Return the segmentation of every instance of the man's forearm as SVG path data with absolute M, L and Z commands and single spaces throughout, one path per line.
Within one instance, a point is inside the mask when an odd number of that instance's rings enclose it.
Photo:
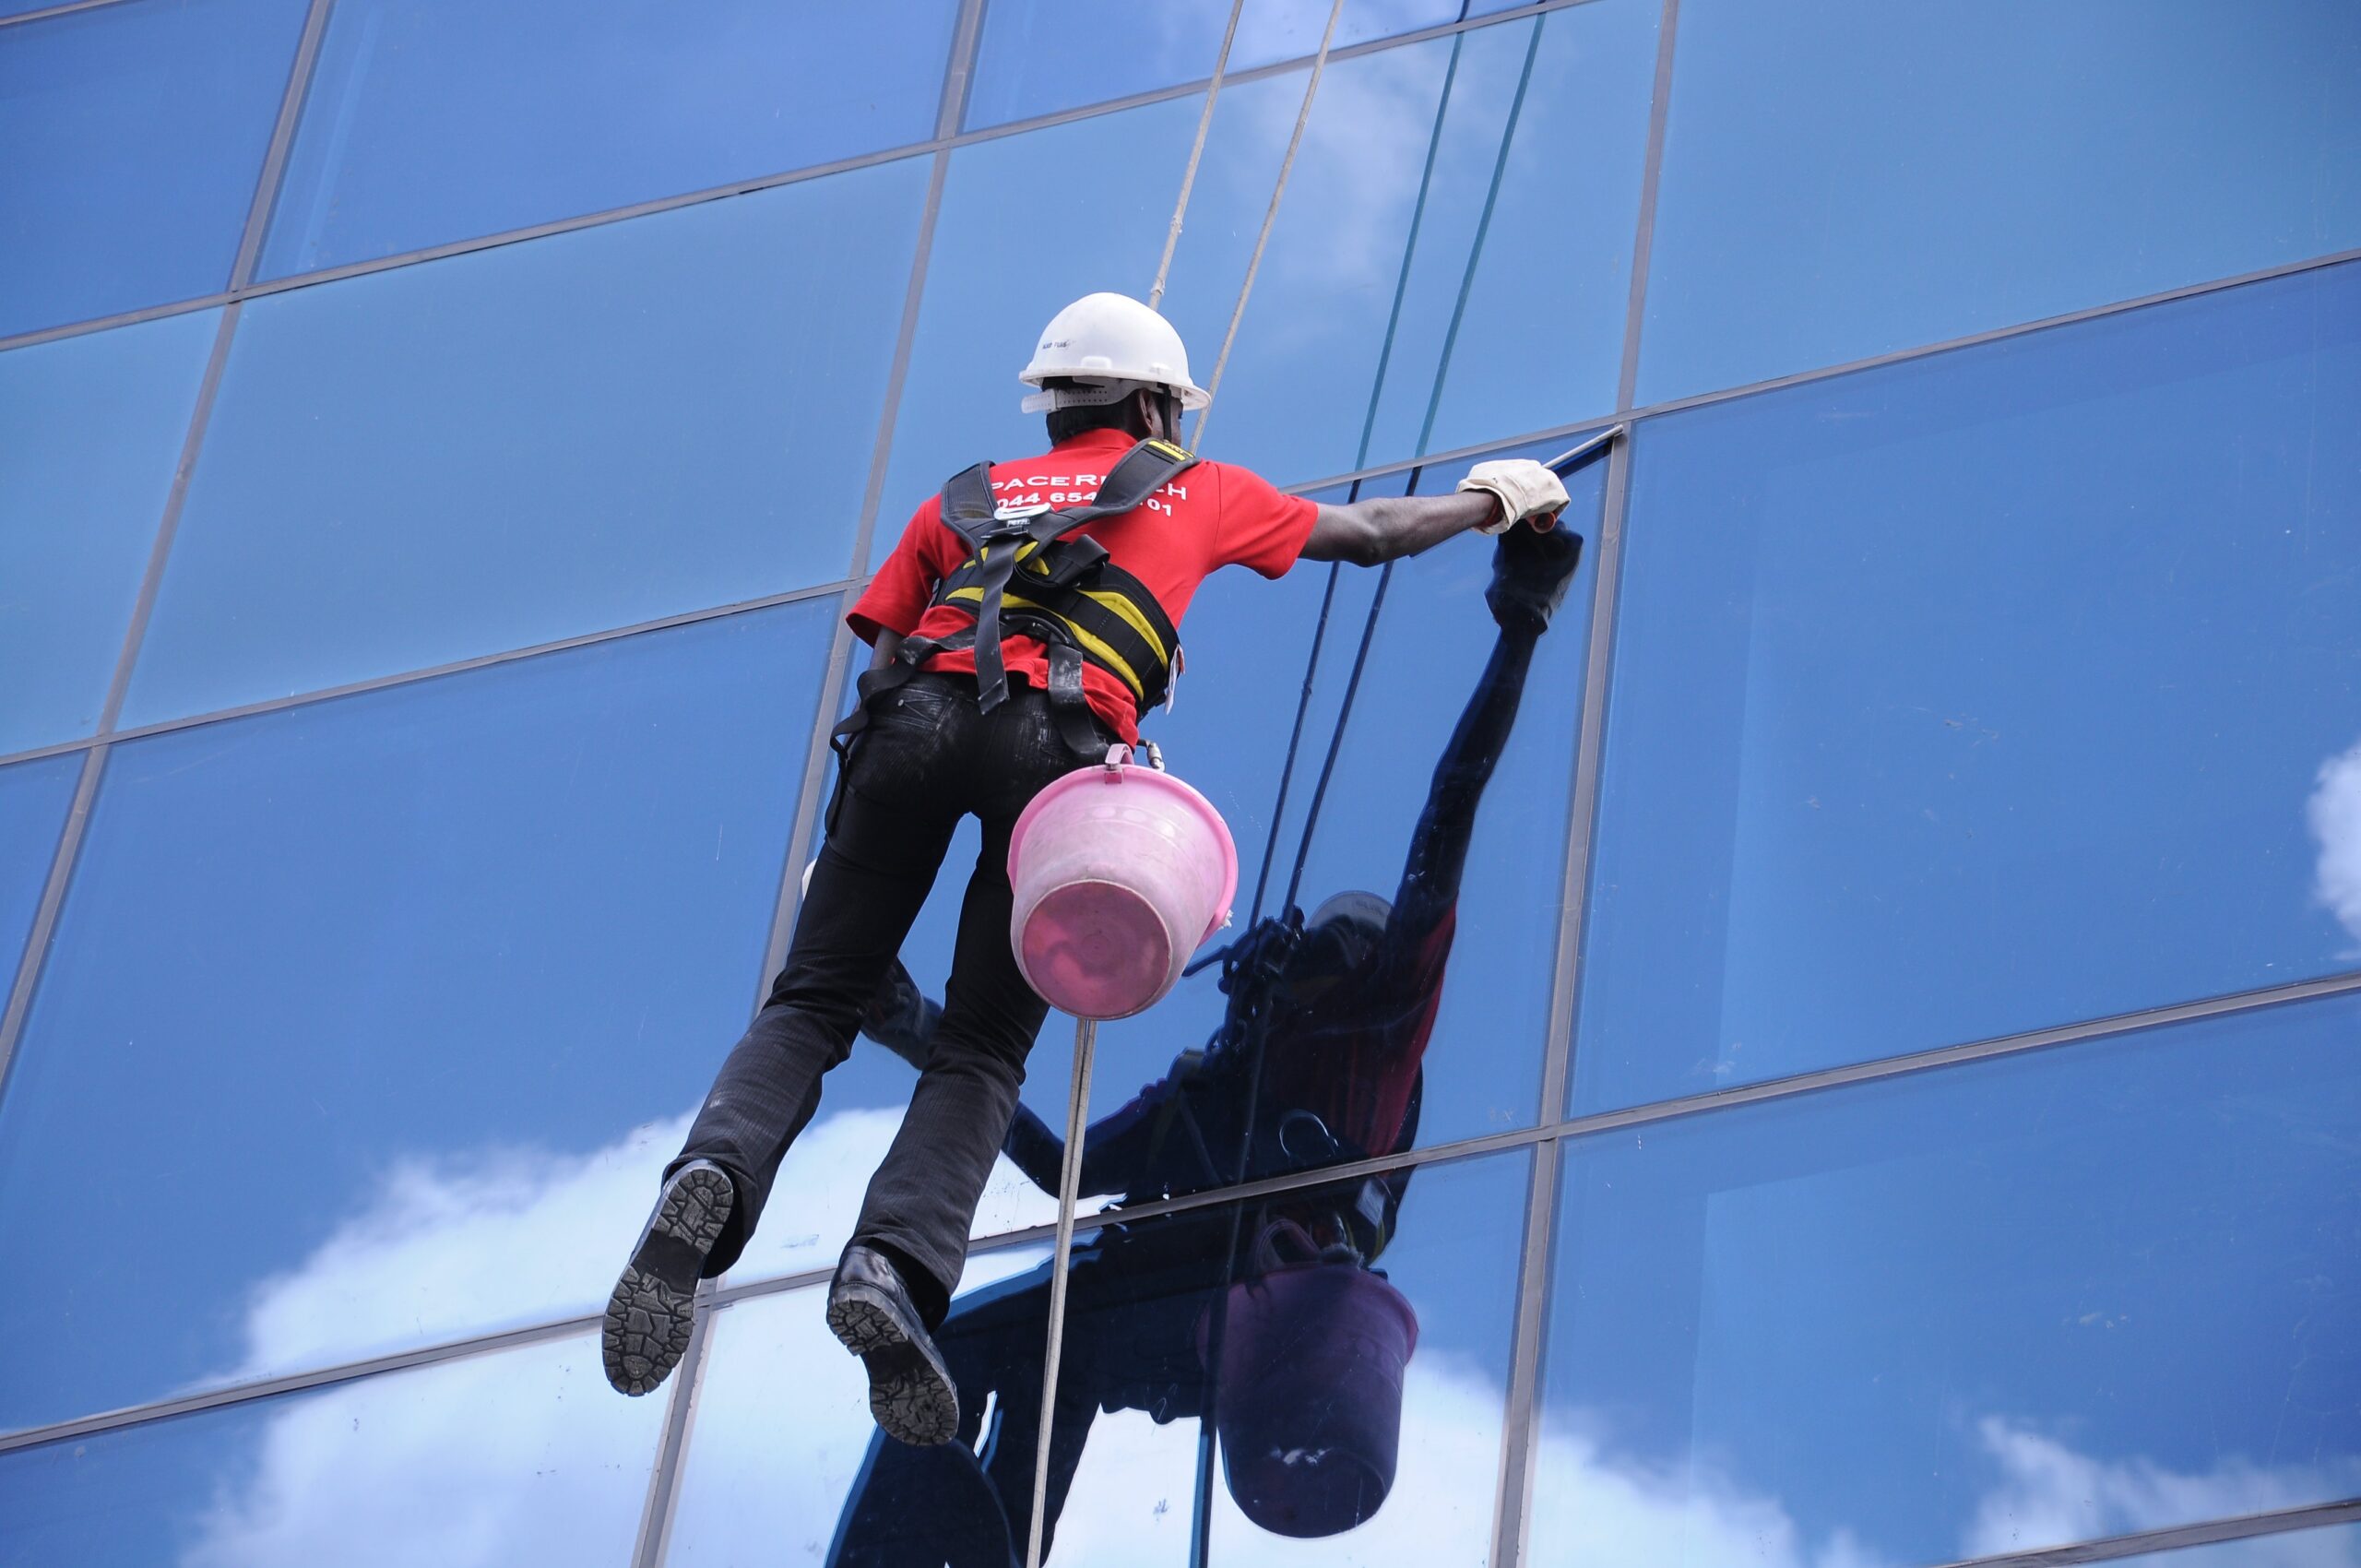
M 902 634 L 881 628 L 876 636 L 870 668 L 873 670 L 882 668 L 892 661 L 905 640 Z
M 1311 536 L 1302 553 L 1307 558 L 1370 565 L 1417 554 L 1456 535 L 1492 521 L 1499 514 L 1499 502 L 1488 493 L 1472 491 L 1433 496 L 1377 498 L 1344 505 L 1323 505 Z

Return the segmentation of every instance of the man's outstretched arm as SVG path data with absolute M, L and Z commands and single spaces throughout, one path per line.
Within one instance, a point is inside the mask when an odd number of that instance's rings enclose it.
M 1305 559 L 1371 565 L 1415 555 L 1470 529 L 1499 532 L 1520 522 L 1545 522 L 1567 504 L 1567 494 L 1560 479 L 1542 464 L 1529 459 L 1501 459 L 1477 465 L 1453 493 L 1435 496 L 1380 497 L 1347 504 L 1323 504 L 1301 554 Z

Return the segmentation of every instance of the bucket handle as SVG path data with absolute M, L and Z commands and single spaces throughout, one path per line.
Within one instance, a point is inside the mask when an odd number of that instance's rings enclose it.
M 1120 777 L 1124 766 L 1134 758 L 1135 753 L 1133 747 L 1119 742 L 1109 745 L 1102 766 L 1109 775 Z M 1167 771 L 1161 750 L 1154 742 L 1144 738 L 1139 743 L 1148 767 L 1160 773 Z

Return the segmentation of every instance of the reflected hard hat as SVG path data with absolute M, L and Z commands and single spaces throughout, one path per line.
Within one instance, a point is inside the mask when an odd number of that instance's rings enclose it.
M 1021 374 L 1022 381 L 1038 388 L 1050 379 L 1080 381 L 1084 387 L 1039 390 L 1023 399 L 1027 412 L 1077 405 L 1109 403 L 1141 387 L 1162 387 L 1176 396 L 1185 410 L 1207 407 L 1210 396 L 1191 380 L 1184 344 L 1167 319 L 1137 300 L 1110 291 L 1085 295 L 1058 313 L 1043 329 L 1032 359 Z

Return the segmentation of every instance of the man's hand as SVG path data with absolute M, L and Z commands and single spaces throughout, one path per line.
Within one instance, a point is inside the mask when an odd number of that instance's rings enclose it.
M 1554 528 L 1557 516 L 1569 503 L 1569 495 L 1558 476 L 1538 461 L 1528 459 L 1501 459 L 1476 464 L 1455 488 L 1459 492 L 1486 492 L 1500 503 L 1499 516 L 1478 528 L 1488 535 L 1501 534 L 1520 521 L 1529 523 L 1537 533 Z

